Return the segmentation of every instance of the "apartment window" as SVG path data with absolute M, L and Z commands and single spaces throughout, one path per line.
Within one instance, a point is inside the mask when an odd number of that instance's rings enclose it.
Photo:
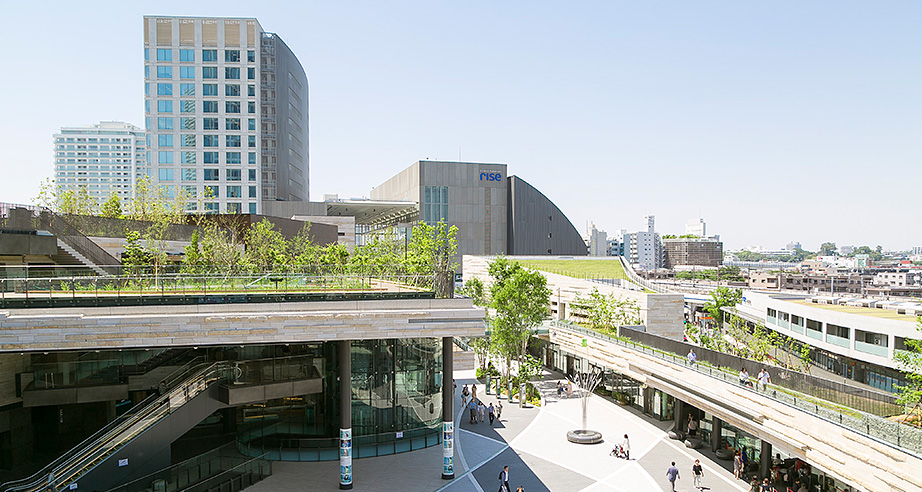
M 158 117 L 158 129 L 163 130 L 173 130 L 173 118 L 163 117 Z
M 144 85 L 145 89 L 145 96 L 149 96 L 150 94 L 150 85 L 149 83 L 145 83 Z
M 180 83 L 180 95 L 185 96 L 195 95 L 195 83 Z
M 251 182 L 255 182 L 257 178 L 256 175 L 256 170 L 254 169 L 249 169 L 248 172 L 248 181 Z
M 203 96 L 218 96 L 218 84 L 203 84 Z
M 249 186 L 248 189 L 249 193 L 248 197 L 251 198 L 257 198 L 257 187 L 255 186 Z
M 195 54 L 194 56 L 195 51 L 191 49 L 180 49 L 179 52 L 181 62 L 195 62 Z
M 219 181 L 219 170 L 216 168 L 207 168 L 203 170 L 203 175 L 204 181 Z
M 218 67 L 206 66 L 207 67 L 202 67 L 203 79 L 217 79 Z
M 173 152 L 169 151 L 159 151 L 158 154 L 158 162 L 161 164 L 173 164 Z
M 240 84 L 225 84 L 225 96 L 232 96 L 230 97 L 240 96 Z
M 818 332 L 822 332 L 822 324 L 821 322 L 810 319 L 806 319 L 806 329 Z
M 159 113 L 173 113 L 173 100 L 158 100 L 157 103 Z
M 204 164 L 219 164 L 218 152 L 204 152 L 203 154 Z M 207 177 L 207 172 L 206 175 Z
M 181 164 L 196 164 L 196 153 L 193 151 L 185 151 L 181 153 Z
M 256 146 L 256 136 L 254 135 L 249 135 L 248 138 L 248 147 L 251 148 L 255 148 Z
M 149 49 L 144 49 L 144 59 L 145 61 L 149 61 Z
M 241 181 L 241 169 L 226 169 L 226 181 Z
M 256 203 L 251 202 L 249 203 L 248 204 L 248 209 L 250 214 L 257 214 Z
M 257 130 L 256 129 L 256 122 L 255 118 L 249 118 L 248 121 L 248 130 L 253 131 Z
M 172 49 L 157 49 L 157 61 L 172 61 Z
M 256 61 L 256 59 L 255 50 L 248 50 L 247 53 L 247 62 L 251 63 Z
M 196 128 L 195 121 L 195 117 L 181 117 L 181 128 L 187 130 L 193 130 Z
M 166 181 L 173 181 L 174 175 L 173 169 L 166 168 L 158 169 L 159 173 L 159 179 L 161 182 Z
M 183 185 L 183 191 L 187 198 L 193 198 L 191 199 L 197 198 L 197 187 L 193 185 Z M 195 210 L 195 203 L 191 204 L 188 204 L 192 206 L 191 210 Z
M 218 130 L 218 118 L 203 118 L 203 130 Z
M 180 100 L 180 111 L 183 113 L 195 113 L 195 100 Z
M 219 186 L 215 185 L 204 185 L 203 190 L 204 196 L 207 198 L 217 198 L 219 195 Z
M 834 336 L 839 338 L 850 339 L 850 330 L 848 327 L 827 323 L 827 336 Z
M 241 152 L 226 152 L 226 164 L 241 164 Z
M 255 85 L 253 84 L 249 84 L 248 87 L 248 96 L 251 97 L 255 97 L 256 93 Z
M 173 134 L 162 134 L 158 136 L 158 147 L 173 147 Z
M 203 101 L 203 113 L 218 113 L 218 101 Z
M 240 50 L 225 50 L 224 55 L 225 53 L 225 62 L 240 62 Z
M 169 83 L 157 83 L 157 94 L 162 96 L 165 95 L 173 95 L 173 84 Z
M 256 69 L 253 67 L 249 67 L 251 68 L 247 68 L 247 78 L 250 80 L 255 80 L 256 78 L 256 72 L 255 74 Z
M 253 114 L 257 113 L 256 112 L 256 104 L 253 100 L 247 103 L 248 111 L 248 113 Z
M 149 66 L 145 66 L 144 69 L 145 78 L 150 78 L 150 68 Z
M 226 198 L 241 198 L 242 196 L 241 190 L 241 186 L 226 186 Z
M 217 50 L 202 50 L 202 61 L 207 62 L 217 62 Z
M 226 147 L 241 147 L 241 139 L 240 135 L 226 135 Z
M 157 78 L 163 78 L 172 79 L 172 67 L 168 66 L 157 66 Z
M 146 113 L 150 113 L 150 100 L 145 100 L 145 111 Z
M 203 147 L 219 147 L 219 135 L 203 135 Z
M 193 168 L 183 168 L 182 171 L 182 181 L 196 181 L 197 177 L 197 169 Z
M 240 80 L 240 67 L 225 67 L 225 80 Z
M 180 66 L 180 79 L 195 79 L 195 67 L 191 66 Z
M 207 202 L 209 203 L 204 203 L 204 209 L 206 214 L 213 214 L 218 213 L 219 209 L 219 204 L 215 202 Z
M 240 113 L 240 101 L 225 101 L 225 113 Z
M 240 118 L 227 118 L 225 119 L 226 125 L 226 130 L 240 130 Z

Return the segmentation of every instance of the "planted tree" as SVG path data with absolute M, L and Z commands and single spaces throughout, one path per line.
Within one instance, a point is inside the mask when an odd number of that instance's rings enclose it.
M 894 350 L 894 359 L 899 365 L 903 373 L 904 381 L 897 387 L 898 402 L 908 408 L 904 422 L 914 416 L 922 403 L 922 340 L 905 338 L 905 350 Z M 917 329 L 922 333 L 922 316 L 918 320 Z M 919 425 L 920 419 L 915 417 L 916 425 Z

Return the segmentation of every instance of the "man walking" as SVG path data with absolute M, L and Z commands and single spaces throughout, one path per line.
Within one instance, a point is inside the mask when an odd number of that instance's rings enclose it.
M 469 423 L 471 424 L 475 424 L 476 423 L 477 413 L 477 404 L 475 399 L 471 399 L 471 400 L 468 407 L 469 407 L 470 415 Z
M 495 415 L 495 409 L 492 402 L 491 402 L 489 406 L 488 411 L 490 426 L 492 427 L 494 421 Z
M 675 492 L 675 482 L 680 479 L 679 475 L 679 471 L 676 467 L 674 462 L 672 462 L 670 467 L 667 470 L 666 475 L 671 485 L 672 492 Z
M 688 363 L 689 365 L 693 365 L 696 361 L 697 356 L 696 355 L 693 349 L 690 349 L 688 354 L 687 355 Z
M 499 474 L 500 485 L 499 492 L 510 492 L 509 485 L 509 466 L 504 466 L 503 471 Z
M 769 373 L 764 367 L 760 373 L 758 377 L 759 384 L 761 392 L 765 392 L 768 384 L 770 384 L 771 380 Z

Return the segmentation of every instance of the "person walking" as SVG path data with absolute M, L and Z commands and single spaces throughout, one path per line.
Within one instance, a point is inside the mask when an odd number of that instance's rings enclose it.
M 487 408 L 485 404 L 481 401 L 480 400 L 478 409 L 479 411 L 479 420 L 481 423 L 485 421 Z
M 473 399 L 477 399 L 477 388 L 476 384 L 474 384 L 471 389 L 472 397 Z
M 702 477 L 703 479 L 703 468 L 700 463 L 698 459 L 696 459 L 692 469 L 694 485 L 698 490 L 702 489 L 701 482 Z
M 758 379 L 761 392 L 766 392 L 767 385 L 771 383 L 771 378 L 769 372 L 764 367 L 760 373 Z
M 736 479 L 741 479 L 742 467 L 742 460 L 740 452 L 736 451 L 733 457 L 733 465 L 734 475 Z
M 462 389 L 461 393 L 462 399 L 462 406 L 467 406 L 467 400 L 470 393 L 468 386 L 465 384 Z
M 687 357 L 689 365 L 691 365 L 695 364 L 697 356 L 696 355 L 693 349 L 690 349 L 687 355 Z
M 687 432 L 688 436 L 693 437 L 696 435 L 698 427 L 697 423 L 694 419 L 690 413 L 687 426 Z
M 500 420 L 503 408 L 501 400 L 497 402 L 496 415 L 496 420 L 498 421 Z
M 675 492 L 675 482 L 680 479 L 679 472 L 675 465 L 675 462 L 672 462 L 670 467 L 666 470 L 666 476 L 670 483 L 672 492 Z
M 762 483 L 759 489 L 759 492 L 774 492 L 774 488 L 773 487 L 770 483 L 768 477 L 764 478 Z
M 739 375 L 739 380 L 741 385 L 744 386 L 750 386 L 750 388 L 752 384 L 750 380 L 749 375 L 745 367 L 743 367 L 740 372 Z
M 630 458 L 629 454 L 630 452 L 630 443 L 629 438 L 627 434 L 625 434 L 621 445 L 622 451 L 624 454 L 625 459 L 629 460 Z
M 471 400 L 468 406 L 470 414 L 469 423 L 472 424 L 476 424 L 477 411 L 477 407 L 476 400 L 472 399 Z
M 495 416 L 495 409 L 492 402 L 491 402 L 488 409 L 488 413 L 489 421 L 492 428 Z
M 509 485 L 509 469 L 508 465 L 504 467 L 499 476 L 500 484 L 499 492 L 510 492 Z

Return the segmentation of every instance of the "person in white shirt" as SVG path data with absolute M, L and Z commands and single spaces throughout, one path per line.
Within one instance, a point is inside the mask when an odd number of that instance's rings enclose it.
M 770 384 L 771 380 L 769 373 L 764 367 L 760 372 L 758 378 L 760 389 L 764 392 L 766 389 L 768 384 Z
M 629 455 L 630 451 L 630 443 L 629 438 L 627 434 L 625 434 L 621 446 L 625 456 L 625 459 L 630 459 Z

